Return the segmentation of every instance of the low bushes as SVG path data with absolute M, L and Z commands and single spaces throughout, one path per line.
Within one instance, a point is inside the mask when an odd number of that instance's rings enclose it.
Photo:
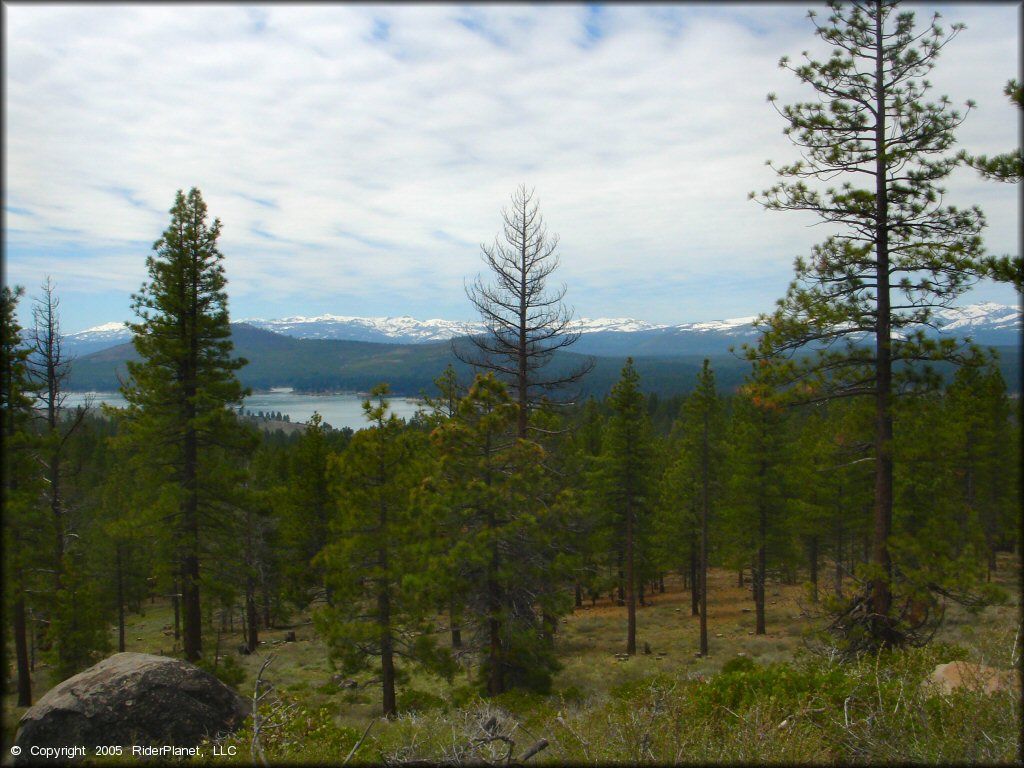
M 478 700 L 453 709 L 429 695 L 415 696 L 420 709 L 391 721 L 377 721 L 352 762 L 426 761 L 436 763 L 504 761 L 510 753 L 517 760 L 542 738 L 549 745 L 530 758 L 530 763 L 632 763 L 677 764 L 718 762 L 883 763 L 1015 762 L 1019 753 L 1020 690 L 1006 691 L 988 696 L 978 691 L 962 690 L 942 696 L 926 682 L 936 664 L 965 656 L 961 648 L 939 644 L 927 648 L 887 652 L 843 664 L 836 657 L 801 655 L 791 663 L 760 664 L 742 656 L 725 664 L 721 673 L 707 679 L 665 673 L 616 687 L 599 696 L 586 698 L 511 693 L 490 701 Z M 308 712 L 294 708 L 281 728 L 263 743 L 268 759 L 290 762 L 342 761 L 361 734 L 333 723 L 326 710 Z M 249 732 L 234 737 L 240 752 L 248 753 Z

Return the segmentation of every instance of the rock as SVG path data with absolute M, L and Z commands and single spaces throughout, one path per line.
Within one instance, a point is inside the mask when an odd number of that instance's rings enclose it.
M 354 689 L 358 687 L 358 683 L 354 680 L 346 678 L 345 675 L 338 673 L 331 676 L 331 682 L 341 688 L 346 689 Z
M 22 716 L 15 742 L 27 759 L 31 747 L 65 747 L 69 745 L 84 745 L 88 754 L 94 754 L 93 747 L 98 745 L 191 747 L 198 745 L 204 737 L 236 728 L 250 712 L 247 700 L 210 674 L 185 661 L 142 653 L 118 653 L 55 686 Z
M 980 690 L 989 695 L 1013 687 L 1013 672 L 964 661 L 956 661 L 936 666 L 928 680 L 943 694 L 948 694 L 958 688 L 965 687 L 972 690 Z

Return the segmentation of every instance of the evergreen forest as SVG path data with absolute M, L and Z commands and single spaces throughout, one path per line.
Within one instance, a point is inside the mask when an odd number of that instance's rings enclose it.
M 923 334 L 936 308 L 947 307 L 981 278 L 1020 283 L 1020 258 L 990 257 L 982 246 L 983 212 L 944 205 L 939 183 L 961 163 L 1019 179 L 1019 153 L 994 160 L 950 152 L 962 114 L 927 95 L 926 71 L 953 37 L 886 2 L 835 4 L 814 30 L 836 48 L 828 61 L 781 62 L 815 93 L 811 102 L 776 107 L 802 159 L 776 165 L 778 184 L 750 197 L 767 209 L 813 211 L 837 231 L 796 262 L 793 281 L 772 311 L 759 317 L 759 342 L 738 349 L 724 381 L 711 359 L 650 383 L 632 356 L 608 376 L 608 362 L 574 354 L 567 286 L 558 284 L 558 236 L 548 232 L 534 189 L 521 185 L 509 196 L 498 238 L 482 248 L 482 271 L 466 289 L 488 332 L 448 347 L 421 412 L 407 421 L 392 414 L 386 373 L 366 388 L 364 429 L 333 430 L 316 414 L 300 428 L 276 432 L 239 417 L 246 361 L 233 347 L 219 222 L 198 189 L 177 191 L 168 224 L 146 259 L 147 279 L 132 297 L 134 352 L 119 383 L 127 408 L 63 408 L 74 364 L 61 348 L 60 297 L 49 279 L 36 297 L 4 286 L 2 316 L 5 744 L 19 716 L 51 687 L 115 652 L 136 650 L 182 657 L 262 702 L 262 714 L 212 743 L 237 746 L 237 762 L 435 764 L 754 762 L 1011 762 L 1019 759 L 1020 679 L 991 695 L 969 687 L 944 696 L 927 683 L 934 666 L 959 659 L 1019 672 L 1021 406 L 993 350 Z M 586 384 L 595 369 L 605 370 L 607 386 Z M 18 306 L 30 306 L 32 324 L 19 326 Z

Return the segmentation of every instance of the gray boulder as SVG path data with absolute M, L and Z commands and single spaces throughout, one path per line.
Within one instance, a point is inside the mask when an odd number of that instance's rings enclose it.
M 132 745 L 194 747 L 206 736 L 231 730 L 241 724 L 250 711 L 249 701 L 208 673 L 182 660 L 141 653 L 118 653 L 59 684 L 44 695 L 21 719 L 15 743 L 27 758 L 32 747 L 64 747 L 82 745 L 91 757 L 94 745 L 123 746 L 130 755 Z

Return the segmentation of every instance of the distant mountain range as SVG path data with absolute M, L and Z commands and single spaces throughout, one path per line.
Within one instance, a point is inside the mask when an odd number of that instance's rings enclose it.
M 740 318 L 674 325 L 659 325 L 631 319 L 577 319 L 571 329 L 582 334 L 572 351 L 592 355 L 666 356 L 726 353 L 730 347 L 755 340 L 754 316 Z M 331 315 L 315 317 L 292 317 L 268 320 L 255 318 L 239 321 L 249 326 L 292 338 L 367 342 L 404 345 L 429 344 L 481 333 L 484 329 L 483 323 L 437 319 L 419 320 L 409 317 L 387 317 L 365 318 Z M 1021 328 L 1020 308 L 993 303 L 980 303 L 936 312 L 935 319 L 940 335 L 970 336 L 978 344 L 999 346 L 1018 345 Z M 82 356 L 129 341 L 132 335 L 123 323 L 108 323 L 64 337 L 65 349 L 70 354 Z
M 472 371 L 454 357 L 452 344 L 468 343 L 464 337 L 484 330 L 480 323 L 403 318 L 359 318 L 328 315 L 314 318 L 296 317 L 231 323 L 235 354 L 250 361 L 239 373 L 242 383 L 257 390 L 288 386 L 300 391 L 367 391 L 380 382 L 388 382 L 397 395 L 414 395 L 433 392 L 433 381 L 451 361 L 466 384 Z M 656 325 L 628 319 L 580 319 L 573 325 L 582 335 L 569 351 L 560 351 L 551 365 L 567 369 L 579 363 L 581 354 L 595 357 L 595 368 L 584 380 L 583 392 L 603 396 L 617 380 L 626 356 L 634 357 L 645 391 L 661 394 L 681 393 L 690 389 L 705 356 L 711 359 L 719 386 L 726 392 L 739 385 L 749 370 L 749 363 L 729 349 L 756 341 L 753 317 L 675 325 Z M 137 358 L 129 330 L 121 323 L 110 323 L 64 337 L 66 354 L 74 355 L 69 390 L 115 391 L 126 374 L 125 362 Z M 994 304 L 975 304 L 937 314 L 938 333 L 972 337 L 978 343 L 1001 348 L 1001 366 L 1011 391 L 1019 390 L 1020 331 L 1021 313 L 1017 308 Z

